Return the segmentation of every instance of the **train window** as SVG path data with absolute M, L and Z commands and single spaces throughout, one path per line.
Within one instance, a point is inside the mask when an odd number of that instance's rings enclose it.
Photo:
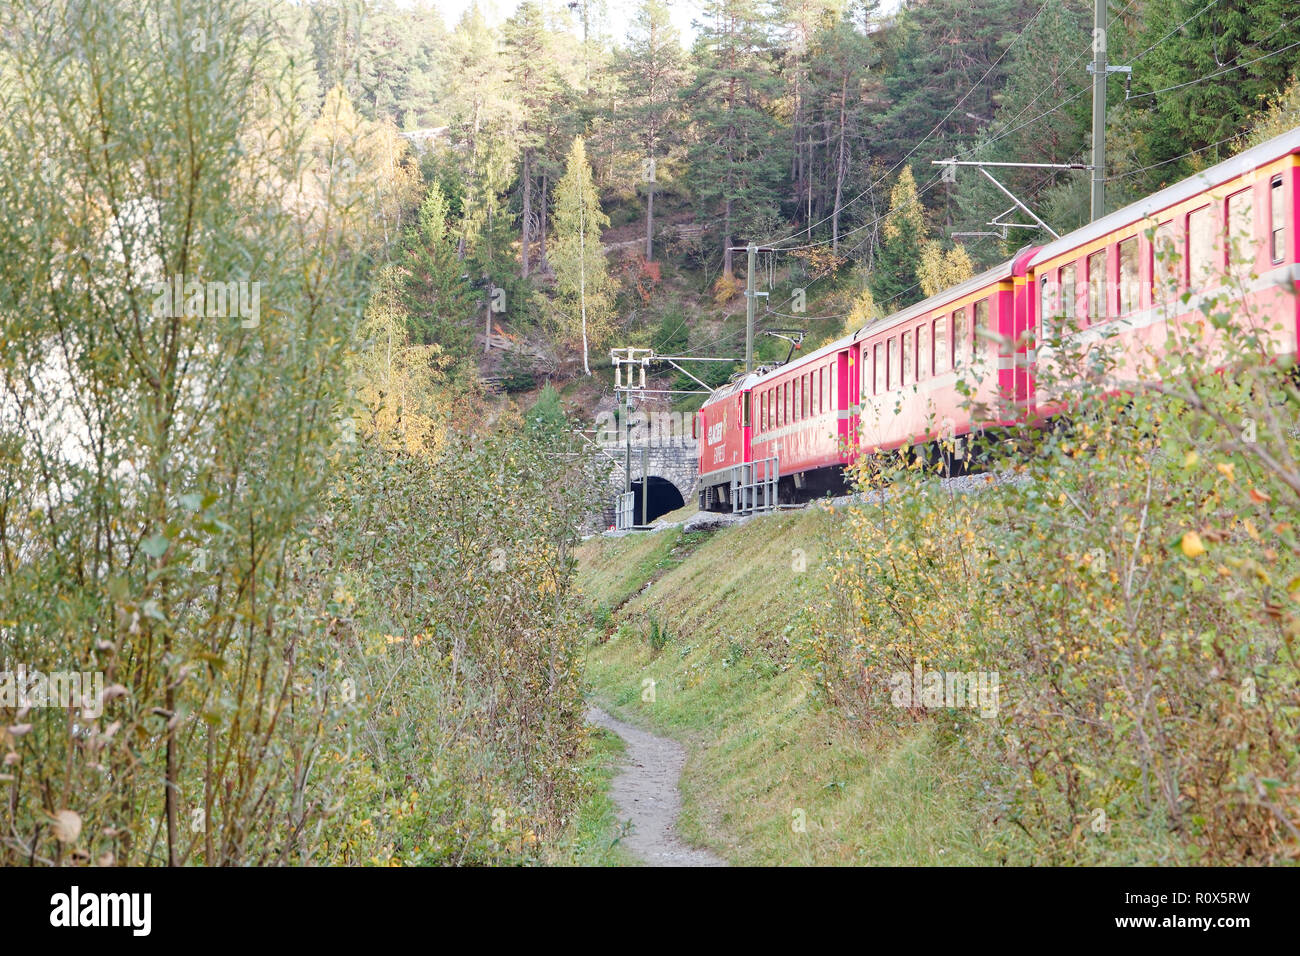
M 1061 330 L 1063 334 L 1067 333 L 1077 326 L 1080 310 L 1081 293 L 1077 279 L 1077 265 L 1072 263 L 1061 268 L 1059 274 L 1059 281 L 1061 298 L 1059 314 L 1065 319 L 1065 323 Z
M 1057 313 L 1056 304 L 1059 288 L 1050 281 L 1050 274 L 1046 273 L 1039 277 L 1040 295 L 1038 322 L 1039 333 L 1038 338 L 1040 343 L 1048 341 L 1051 336 L 1051 330 L 1056 323 L 1052 322 Z
M 1187 220 L 1188 240 L 1188 283 L 1194 287 L 1199 287 L 1214 277 L 1216 270 L 1216 248 L 1218 236 L 1215 212 L 1212 206 L 1205 206 L 1188 214 Z
M 1177 245 L 1177 235 L 1173 222 L 1167 222 L 1158 226 L 1154 235 L 1152 272 L 1153 278 L 1153 300 L 1171 299 L 1177 294 L 1179 283 L 1180 263 Z
M 1125 315 L 1135 311 L 1139 306 L 1139 262 L 1138 241 L 1135 236 L 1120 242 L 1118 246 L 1119 270 L 1118 297 L 1118 315 Z
M 917 364 L 917 380 L 921 381 L 931 376 L 933 367 L 933 353 L 930 341 L 930 326 L 928 322 L 919 326 L 916 330 L 918 359 Z
M 752 392 L 746 392 L 742 393 L 742 427 L 749 427 L 751 424 L 751 408 Z
M 913 335 L 910 331 L 904 331 L 901 336 L 901 350 L 902 354 L 901 367 L 900 385 L 905 386 L 913 382 L 914 357 L 915 359 Z
M 967 324 L 966 310 L 962 308 L 954 311 L 952 318 L 952 362 L 954 368 L 961 364 L 965 364 L 968 360 L 970 345 L 970 331 Z
M 1270 199 L 1271 259 L 1273 263 L 1281 262 L 1285 255 L 1285 210 L 1283 196 L 1283 180 L 1281 176 L 1276 176 L 1270 183 Z
M 950 368 L 950 354 L 948 350 L 948 316 L 943 316 L 933 321 L 934 368 L 936 375 L 946 371 Z
M 977 302 L 973 307 L 974 333 L 972 344 L 972 359 L 980 354 L 997 358 L 997 344 L 991 336 L 989 299 L 984 299 Z
M 888 389 L 892 391 L 899 386 L 899 374 L 901 366 L 900 360 L 899 341 L 897 337 L 891 337 L 888 341 L 888 350 L 887 369 Z
M 1088 286 L 1087 294 L 1088 304 L 1088 317 L 1091 322 L 1104 320 L 1108 316 L 1107 303 L 1106 259 L 1108 250 L 1102 249 L 1088 256 L 1086 261 Z
M 886 389 L 886 361 L 883 344 L 876 344 L 873 349 L 873 379 L 874 394 L 882 394 Z
M 802 377 L 801 400 L 801 418 L 809 418 L 811 414 L 811 375 L 806 373 Z
M 1255 244 L 1254 239 L 1254 214 L 1253 189 L 1246 189 L 1228 197 L 1228 243 L 1227 248 L 1228 266 L 1253 264 Z

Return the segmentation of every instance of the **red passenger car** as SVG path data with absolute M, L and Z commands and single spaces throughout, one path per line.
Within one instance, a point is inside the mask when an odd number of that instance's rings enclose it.
M 1061 369 L 1052 341 L 1086 356 L 1094 354 L 1112 366 L 1107 376 L 1117 387 L 1151 378 L 1172 336 L 1185 336 L 1199 322 L 1199 343 L 1211 357 L 1222 353 L 1226 334 L 1207 324 L 1200 305 L 1224 293 L 1245 306 L 1235 311 L 1238 323 L 1254 323 L 1274 357 L 1297 354 L 1297 252 L 1294 229 L 1297 213 L 1297 177 L 1300 166 L 1300 134 L 1298 130 L 1276 138 L 1102 218 L 1039 249 L 1029 271 L 1035 292 L 1026 303 L 1038 343 L 1034 373 L 1039 382 L 1030 382 L 1037 414 L 1045 417 L 1063 409 L 1072 372 Z
M 860 385 L 859 442 L 863 454 L 909 447 L 940 439 L 962 437 L 975 429 L 1008 424 L 1018 419 L 1024 410 L 1024 349 L 1018 342 L 1014 278 L 1023 276 L 1029 252 L 860 330 L 853 341 L 862 371 Z
M 866 327 L 776 371 L 751 374 L 712 395 L 697 415 L 701 507 L 717 510 L 754 507 L 756 475 L 778 471 L 780 501 L 793 501 L 842 488 L 844 466 L 857 457 L 1052 416 L 1066 407 L 1078 373 L 1062 364 L 1057 345 L 1084 356 L 1106 354 L 1110 388 L 1120 391 L 1152 380 L 1174 337 L 1195 331 L 1211 359 L 1223 354 L 1227 333 L 1206 322 L 1200 306 L 1222 294 L 1239 303 L 1236 332 L 1255 333 L 1271 358 L 1296 357 L 1300 340 L 1300 247 L 1294 231 L 1300 208 L 1300 129 L 1256 147 L 1039 248 L 1026 248 L 1012 260 Z

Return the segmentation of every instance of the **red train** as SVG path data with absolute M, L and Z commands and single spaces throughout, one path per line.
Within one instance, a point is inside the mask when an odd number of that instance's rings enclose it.
M 1103 343 L 1120 357 L 1115 377 L 1132 382 L 1150 373 L 1172 331 L 1202 316 L 1199 305 L 1229 283 L 1246 296 L 1244 315 L 1254 316 L 1274 355 L 1295 357 L 1300 326 L 1300 259 L 1295 232 L 1300 196 L 1300 130 L 1293 130 L 1042 246 L 1025 248 L 1009 261 L 774 370 L 751 373 L 712 394 L 696 415 L 700 509 L 744 511 L 774 503 L 804 500 L 844 488 L 844 468 L 860 455 L 920 446 L 1054 414 L 1065 404 L 1059 390 L 1038 383 L 1039 374 L 1057 360 L 1051 347 L 1027 347 L 1061 338 L 1083 354 Z

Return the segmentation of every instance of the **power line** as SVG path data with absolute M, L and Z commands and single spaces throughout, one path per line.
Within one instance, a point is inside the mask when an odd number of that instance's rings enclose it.
M 1284 47 L 1253 59 L 1189 81 L 1146 93 L 1133 95 L 1129 99 L 1136 100 L 1176 90 L 1215 78 L 1267 59 L 1300 46 L 1300 41 L 1296 41 Z
M 1238 137 L 1232 136 L 1211 144 L 1191 150 L 1179 156 L 1148 165 L 1107 179 L 1110 181 L 1127 178 L 1186 158 L 1196 154 L 1234 141 Z
M 775 245 L 788 241 L 800 232 L 809 232 L 833 218 L 837 212 L 841 213 L 872 191 L 910 158 L 917 150 L 937 132 L 992 73 L 1048 6 L 1051 0 L 1045 0 L 1037 11 L 1011 41 L 980 79 L 975 82 L 939 122 L 896 163 L 880 177 L 847 203 L 815 223 L 796 230 L 784 238 L 765 243 L 765 245 Z
M 1163 36 L 1150 46 L 1133 58 L 1130 62 L 1135 62 L 1141 59 L 1170 37 L 1179 31 L 1193 20 L 1197 18 L 1216 5 L 1221 0 L 1212 0 L 1207 5 L 1199 10 Z
M 971 155 L 1061 109 L 1090 90 L 1086 85 L 1080 91 L 1033 118 L 1017 126 L 1011 126 L 1050 90 L 1050 86 L 1046 85 L 1013 116 L 1004 122 L 1001 130 L 989 139 L 975 144 L 956 153 L 954 158 Z M 1090 44 L 1060 70 L 1059 75 L 1065 75 L 1091 52 Z M 1112 19 L 1119 20 L 1138 0 L 1130 0 Z

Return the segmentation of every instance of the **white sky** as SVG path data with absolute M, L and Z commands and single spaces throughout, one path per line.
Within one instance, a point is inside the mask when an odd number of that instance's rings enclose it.
M 665 0 L 671 11 L 672 20 L 682 37 L 684 47 L 688 46 L 692 35 L 691 20 L 700 17 L 701 0 Z M 636 0 L 606 0 L 610 32 L 619 43 L 624 39 L 627 25 L 630 21 L 638 4 Z M 490 23 L 499 25 L 517 10 L 520 0 L 478 0 L 478 5 Z M 474 0 L 432 0 L 432 6 L 441 12 L 449 29 L 453 27 Z M 580 34 L 581 22 L 577 11 L 573 11 L 574 32 Z M 567 0 L 557 0 L 562 6 Z
M 670 9 L 672 21 L 682 38 L 683 47 L 689 48 L 694 33 L 691 21 L 702 17 L 703 0 L 664 0 Z M 622 43 L 626 36 L 627 27 L 638 5 L 638 0 L 605 0 L 609 23 L 609 31 L 617 42 Z M 399 5 L 427 4 L 441 12 L 448 28 L 453 28 L 464 12 L 475 0 L 398 0 Z M 490 23 L 498 26 L 513 14 L 522 0 L 478 0 L 478 4 Z M 877 11 L 877 17 L 896 12 L 902 0 L 882 0 Z M 571 13 L 575 34 L 580 35 L 581 23 L 577 10 Z M 564 7 L 569 0 L 554 0 Z

